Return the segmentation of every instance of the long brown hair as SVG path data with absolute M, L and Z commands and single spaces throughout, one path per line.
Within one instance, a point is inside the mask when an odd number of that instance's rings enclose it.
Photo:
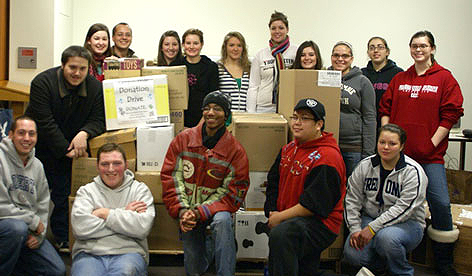
M 242 46 L 242 51 L 240 59 L 240 65 L 242 68 L 244 72 L 250 72 L 250 66 L 251 66 L 250 62 L 248 58 L 248 52 L 246 43 L 244 38 L 242 34 L 236 31 L 232 31 L 234 32 L 229 32 L 224 38 L 224 40 L 221 49 L 221 56 L 220 63 L 223 65 L 228 56 L 227 47 L 227 46 L 229 39 L 234 38 L 232 37 L 237 38 L 240 42 Z
M 291 69 L 304 69 L 301 65 L 301 56 L 304 49 L 309 47 L 313 48 L 316 56 L 316 63 L 314 68 L 315 70 L 319 70 L 322 68 L 323 64 L 320 52 L 318 45 L 314 42 L 310 40 L 311 41 L 306 41 L 304 42 L 298 47 L 295 59 Z
M 91 47 L 88 43 L 88 42 L 95 33 L 99 31 L 104 31 L 107 33 L 108 39 L 108 47 L 104 54 L 105 58 L 111 56 L 111 44 L 110 40 L 111 40 L 109 31 L 106 25 L 105 25 L 101 23 L 94 23 L 89 29 L 86 36 L 84 43 L 84 47 L 89 51 L 92 56 L 91 64 L 95 69 L 97 65 L 93 57 L 94 54 Z
M 173 37 L 177 40 L 179 49 L 177 54 L 174 60 L 176 60 L 183 59 L 182 50 L 182 48 L 180 38 L 177 32 L 172 30 L 170 30 L 163 33 L 159 41 L 158 52 L 157 65 L 160 66 L 166 66 L 168 65 L 165 59 L 164 54 L 162 48 L 163 43 L 166 37 Z

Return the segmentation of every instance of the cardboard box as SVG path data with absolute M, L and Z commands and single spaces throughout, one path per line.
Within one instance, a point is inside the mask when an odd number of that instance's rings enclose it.
M 344 223 L 343 223 L 340 228 L 340 232 L 334 242 L 327 248 L 322 252 L 320 256 L 320 260 L 325 261 L 340 260 L 341 258 L 344 246 Z
M 98 175 L 97 166 L 97 158 L 74 158 L 72 163 L 71 186 L 71 192 L 70 196 L 75 197 L 77 191 L 80 187 L 93 181 L 93 178 Z M 136 167 L 136 159 L 128 159 L 128 168 L 134 172 Z
M 107 131 L 112 130 L 137 127 L 165 126 L 170 124 L 170 116 L 168 95 L 167 78 L 165 75 L 141 77 L 107 80 L 102 81 L 104 93 L 106 127 Z
M 73 204 L 75 198 L 74 196 L 70 196 L 68 197 L 69 215 L 69 235 L 68 233 L 69 241 L 69 250 L 72 254 L 73 243 L 74 245 L 75 239 L 75 238 L 72 231 L 71 220 L 71 216 L 70 216 Z
M 459 237 L 455 245 L 454 254 L 454 267 L 459 274 L 472 275 L 472 262 L 471 264 L 472 256 L 472 206 L 470 205 L 451 204 L 451 209 L 453 224 L 457 226 L 460 232 Z M 410 262 L 424 266 L 434 267 L 434 263 L 431 239 L 427 235 L 426 229 L 422 241 L 412 253 L 410 258 Z M 430 217 L 427 216 L 427 224 L 430 225 Z
M 460 204 L 468 204 L 472 203 L 472 172 L 468 171 L 450 169 L 446 169 L 446 173 L 449 195 L 451 203 Z
M 171 108 L 170 113 L 170 121 L 173 125 L 174 123 L 174 134 L 175 136 L 179 133 L 184 129 L 184 110 L 172 110 Z
M 288 126 L 287 121 L 281 115 L 261 116 L 258 114 L 247 114 L 247 115 L 233 118 L 234 124 L 232 132 L 236 139 L 241 143 L 245 150 L 249 160 L 249 171 L 268 171 L 272 165 L 281 149 L 287 142 L 287 138 Z
M 136 171 L 135 174 L 135 179 L 146 184 L 150 190 L 152 194 L 154 199 L 154 203 L 163 203 L 162 196 L 162 184 L 160 174 L 160 172 L 137 171 Z
M 186 110 L 188 106 L 188 98 L 189 92 L 187 74 L 186 66 L 182 65 L 183 66 L 179 66 L 151 67 L 144 67 L 142 70 L 142 76 L 157 75 L 167 75 L 168 84 L 169 100 L 170 109 L 177 109 Z
M 137 77 L 141 76 L 141 70 L 144 66 L 144 60 L 136 58 L 118 58 L 120 59 L 105 60 L 103 64 L 104 75 L 104 79 L 108 80 L 109 79 L 127 78 L 132 77 Z
M 174 137 L 174 131 L 173 124 L 169 126 L 158 127 L 152 128 L 145 128 L 139 127 L 137 130 L 137 165 L 138 171 L 160 171 L 166 155 L 168 147 L 170 143 Z
M 304 70 L 299 69 L 295 70 L 282 70 L 280 73 L 279 96 L 278 101 L 278 113 L 282 114 L 287 120 L 293 113 L 293 109 L 300 99 L 307 98 L 314 98 L 318 100 L 324 105 L 326 113 L 325 120 L 325 131 L 334 133 L 334 138 L 338 140 L 339 134 L 339 127 L 341 84 L 341 73 L 338 71 L 316 70 Z
M 91 157 L 96 158 L 98 149 L 103 145 L 107 143 L 114 143 L 118 144 L 122 147 L 126 154 L 127 159 L 136 159 L 136 128 L 130 128 L 121 130 L 106 132 L 101 135 L 89 140 L 89 146 L 91 153 Z
M 264 211 L 264 205 L 266 198 L 267 178 L 268 172 L 249 172 L 250 181 L 250 185 L 247 193 L 245 199 L 245 210 L 250 211 Z
M 263 231 L 263 224 L 267 222 L 267 219 L 262 211 L 238 211 L 235 215 L 235 237 L 237 244 L 237 259 L 264 259 L 268 258 L 269 251 L 268 240 L 268 235 Z
M 155 204 L 155 210 L 156 214 L 153 226 L 148 237 L 148 242 L 149 250 L 183 250 L 183 244 L 180 239 L 179 228 L 179 223 L 177 219 L 170 217 L 166 209 L 165 205 L 161 204 Z

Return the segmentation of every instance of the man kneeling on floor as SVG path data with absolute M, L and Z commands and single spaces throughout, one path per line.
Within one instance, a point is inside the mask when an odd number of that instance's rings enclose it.
M 270 230 L 269 239 L 269 275 L 276 276 L 317 275 L 321 252 L 334 242 L 340 229 L 343 218 L 343 202 L 346 186 L 345 166 L 337 143 L 332 134 L 324 131 L 324 122 L 325 110 L 323 104 L 314 99 L 309 98 L 300 100 L 295 107 L 293 114 L 290 118 L 290 125 L 294 140 L 283 147 L 271 168 L 268 175 L 268 184 L 264 209 L 267 217 Z
M 65 275 L 66 271 L 64 263 L 49 241 L 44 239 L 46 233 L 50 196 L 47 182 L 43 167 L 40 161 L 34 157 L 37 138 L 37 128 L 35 122 L 27 116 L 20 116 L 13 122 L 8 138 L 4 138 L 0 144 L 0 275 L 9 275 L 13 273 L 17 275 Z
M 245 197 L 249 184 L 249 170 L 248 161 L 245 150 L 237 140 L 226 130 L 225 122 L 231 114 L 231 104 L 229 98 L 219 91 L 210 92 L 204 99 L 202 107 L 204 122 L 195 127 L 183 131 L 176 136 L 169 146 L 161 173 L 161 178 L 163 186 L 163 200 L 170 215 L 175 218 L 179 218 L 180 226 L 184 248 L 184 264 L 187 275 L 203 275 L 213 260 L 213 256 L 206 243 L 206 233 L 208 225 L 211 230 L 211 235 L 215 250 L 214 257 L 218 276 L 231 276 L 235 274 L 236 252 L 231 214 L 237 211 Z
M 147 264 L 149 260 L 147 238 L 153 223 L 155 212 L 153 204 L 153 197 L 146 184 L 134 180 L 134 174 L 127 168 L 126 155 L 122 148 L 114 143 L 101 146 L 97 153 L 97 167 L 99 174 L 92 182 L 80 188 L 74 201 L 71 214 L 71 226 L 76 239 L 72 252 L 73 261 L 72 266 L 72 275 L 88 276 L 101 275 L 147 275 Z

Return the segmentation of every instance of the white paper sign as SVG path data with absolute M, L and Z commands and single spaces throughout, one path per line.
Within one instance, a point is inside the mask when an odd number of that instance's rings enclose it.
M 318 86 L 333 87 L 341 87 L 341 71 L 327 70 L 320 70 L 318 73 Z
M 117 112 L 117 120 L 121 122 L 128 121 L 145 121 L 156 120 L 157 116 L 154 94 L 154 81 L 151 79 L 145 79 L 138 82 L 135 81 L 131 82 L 125 80 L 113 83 L 114 87 Z

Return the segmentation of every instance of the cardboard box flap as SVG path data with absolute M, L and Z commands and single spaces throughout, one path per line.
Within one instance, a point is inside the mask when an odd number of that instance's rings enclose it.
M 114 131 L 105 132 L 105 133 L 101 135 L 89 140 L 89 144 L 90 148 L 97 148 L 107 143 L 112 143 L 121 144 L 134 141 L 136 140 L 136 128 L 127 128 L 129 129 L 125 129 Z

